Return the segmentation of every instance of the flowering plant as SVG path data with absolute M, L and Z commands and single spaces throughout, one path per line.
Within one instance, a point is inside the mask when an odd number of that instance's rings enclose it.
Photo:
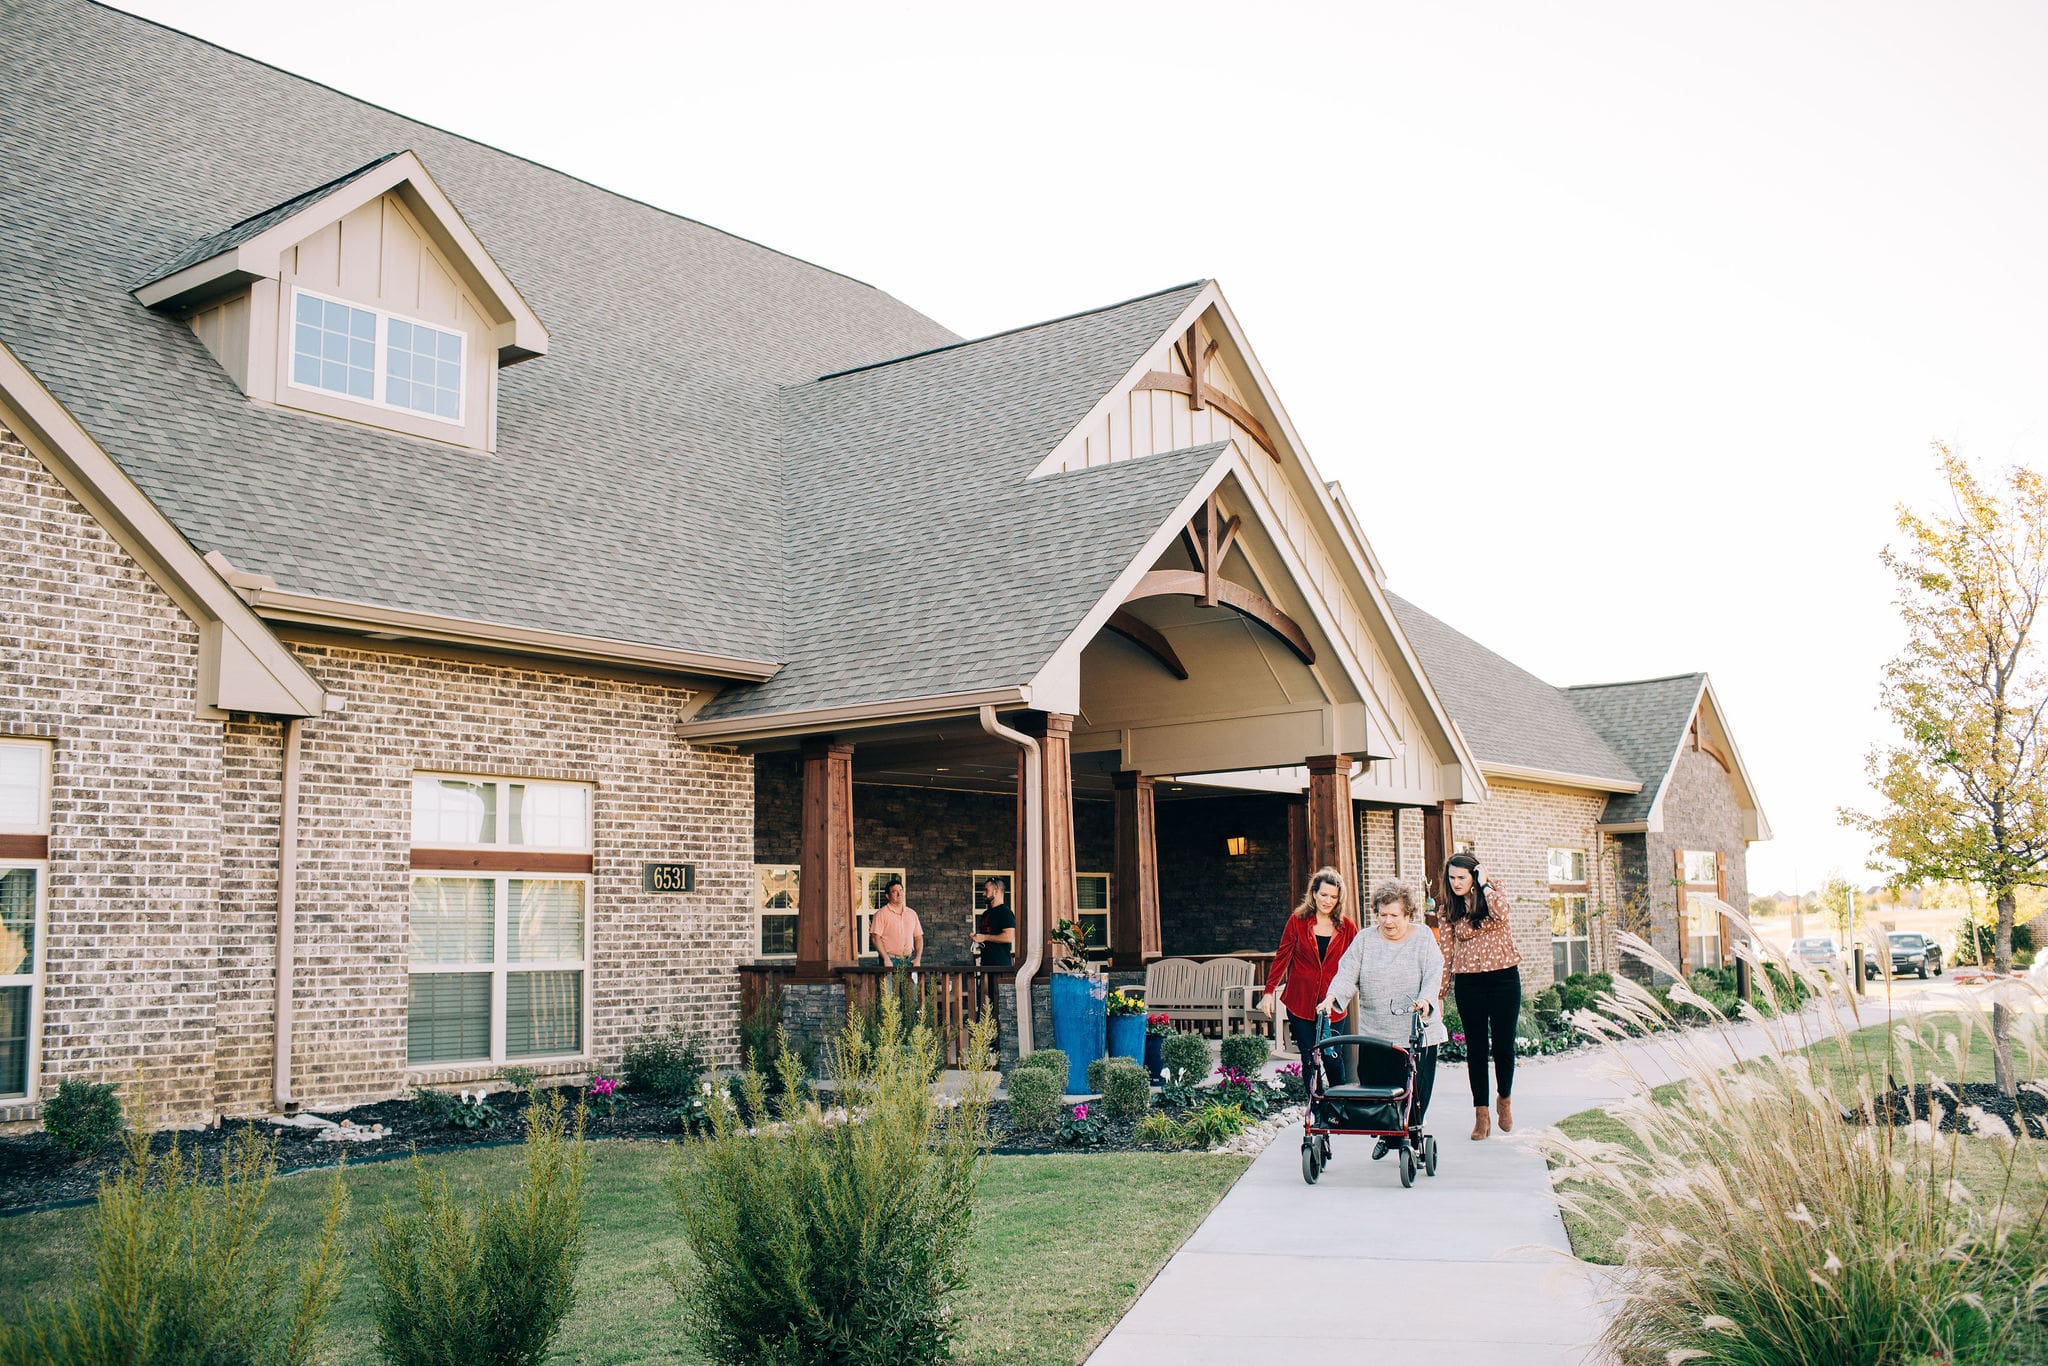
M 1278 1066 L 1274 1079 L 1277 1083 L 1288 1104 L 1300 1104 L 1307 1100 L 1307 1086 L 1302 1067 L 1298 1062 Z
M 621 1083 L 616 1079 L 606 1078 L 600 1074 L 593 1077 L 587 1089 L 586 1100 L 591 1112 L 602 1117 L 611 1117 L 616 1114 L 619 1105 L 618 1092 Z
M 1070 1146 L 1090 1147 L 1103 1145 L 1106 1137 L 1104 1125 L 1101 1121 L 1090 1117 L 1090 1107 L 1085 1103 L 1076 1106 L 1054 1134 L 1059 1143 Z
M 1221 1067 L 1217 1070 L 1218 1082 L 1215 1088 L 1214 1102 L 1225 1105 L 1238 1105 L 1254 1118 L 1262 1117 L 1272 1108 L 1275 1092 L 1252 1076 L 1233 1068 Z
M 1171 1027 L 1170 1017 L 1166 1012 L 1148 1013 L 1146 1020 L 1146 1032 L 1149 1037 L 1167 1038 L 1174 1032 Z
M 678 1125 L 687 1134 L 710 1133 L 713 1127 L 712 1108 L 714 1103 L 713 1084 L 710 1080 L 702 1080 L 699 1084 L 699 1090 L 683 1102 L 677 1114 Z M 737 1090 L 737 1083 L 739 1079 L 735 1076 L 733 1089 Z
M 1186 1108 L 1196 1103 L 1199 1098 L 1196 1082 L 1189 1079 L 1187 1068 L 1182 1068 L 1168 1073 L 1162 1087 L 1160 1099 L 1162 1106 L 1169 1108 Z
M 1142 1014 L 1146 1005 L 1142 997 L 1120 988 L 1109 992 L 1106 1001 L 1106 1009 L 1108 1017 L 1113 1018 Z
M 473 1093 L 467 1090 L 460 1091 L 458 1099 L 448 1106 L 447 1119 L 452 1126 L 472 1131 L 498 1127 L 504 1120 L 504 1116 L 491 1105 L 484 1091 L 479 1089 Z

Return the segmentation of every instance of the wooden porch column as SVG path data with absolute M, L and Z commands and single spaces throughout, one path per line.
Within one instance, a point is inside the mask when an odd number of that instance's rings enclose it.
M 1442 906 L 1446 894 L 1443 885 L 1443 869 L 1455 846 L 1453 814 L 1454 803 L 1446 801 L 1422 811 L 1423 863 L 1424 895 L 1438 907 Z M 1429 916 L 1431 923 L 1435 924 L 1435 915 L 1432 911 Z
M 1305 798 L 1294 798 L 1287 802 L 1288 844 L 1288 906 L 1290 910 L 1306 890 L 1308 878 L 1316 869 L 1309 856 L 1308 817 L 1308 806 Z
M 1115 812 L 1115 849 L 1114 906 L 1111 941 L 1114 948 L 1113 965 L 1119 968 L 1139 968 L 1162 955 L 1155 813 L 1155 778 L 1125 769 L 1114 774 Z
M 1361 902 L 1358 884 L 1356 817 L 1350 790 L 1350 756 L 1338 754 L 1307 757 L 1306 764 L 1310 775 L 1307 808 L 1307 840 L 1311 874 L 1322 867 L 1334 868 L 1343 880 L 1345 892 L 1342 904 L 1357 918 Z
M 1045 928 L 1048 939 L 1059 921 L 1077 918 L 1075 847 L 1071 761 L 1072 716 L 1058 713 L 1024 712 L 1015 728 L 1038 740 L 1046 830 L 1043 855 Z M 1018 872 L 1022 875 L 1026 866 L 1020 858 Z M 1048 946 L 1048 965 L 1052 955 Z
M 821 740 L 806 741 L 802 748 L 803 795 L 801 820 L 797 976 L 814 980 L 824 978 L 832 968 L 853 965 L 857 960 L 852 813 L 851 744 Z

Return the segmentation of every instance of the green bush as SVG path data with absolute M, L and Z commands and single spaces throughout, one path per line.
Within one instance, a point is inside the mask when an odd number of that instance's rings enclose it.
M 1021 1064 L 1008 1075 L 1006 1082 L 1012 1127 L 1021 1132 L 1041 1132 L 1048 1129 L 1059 1112 L 1065 1081 L 1044 1067 L 1029 1067 Z
M 122 1108 L 117 1088 L 112 1084 L 66 1079 L 59 1082 L 55 1093 L 43 1105 L 43 1125 L 49 1137 L 80 1160 L 89 1157 L 107 1147 L 121 1132 Z
M 1614 992 L 1613 976 L 1607 972 L 1570 974 L 1558 987 L 1562 1015 L 1568 1019 L 1574 1012 L 1596 1008 L 1598 997 Z
M 1040 1068 L 1052 1073 L 1059 1079 L 1061 1093 L 1064 1093 L 1066 1082 L 1070 1072 L 1070 1060 L 1065 1052 L 1056 1048 L 1047 1048 L 1034 1051 L 1020 1059 L 1016 1068 Z
M 664 1262 L 662 1273 L 681 1299 L 689 1345 L 710 1362 L 805 1366 L 811 1363 L 937 1363 L 949 1358 L 961 1320 L 956 1303 L 964 1289 L 974 1204 L 986 1162 L 992 1020 L 986 1013 L 974 1028 L 967 1053 L 967 1084 L 957 1104 L 943 1107 L 927 1080 L 941 1047 L 928 1027 L 907 1023 L 893 994 L 881 1006 L 882 1041 L 872 1049 L 854 1023 L 829 1053 L 834 1094 L 850 1120 L 809 1105 L 780 1125 L 749 1130 L 731 1105 L 715 1107 L 713 1136 L 683 1145 L 668 1176 L 694 1258 L 689 1267 Z M 744 1085 L 757 1112 L 765 1103 L 766 1079 L 752 1072 Z
M 1547 1033 L 1556 1033 L 1564 1028 L 1563 1018 L 1565 1009 L 1562 993 L 1558 986 L 1554 985 L 1537 993 L 1528 1003 L 1529 1011 L 1535 1018 L 1539 1026 Z
M 400 1366 L 463 1366 L 480 1362 L 538 1366 L 575 1301 L 577 1268 L 584 1248 L 582 1192 L 590 1161 L 579 1109 L 573 1134 L 566 1130 L 562 1097 L 535 1098 L 526 1111 L 525 1172 L 518 1186 L 505 1198 L 486 1190 L 473 1217 L 456 1200 L 444 1175 L 436 1181 L 415 1153 L 415 1209 L 403 1213 L 387 1205 L 370 1237 L 369 1251 L 376 1282 L 371 1307 L 382 1356 Z
M 147 1132 L 130 1132 L 123 1169 L 100 1184 L 98 1204 L 88 1217 L 87 1272 L 78 1285 L 52 1304 L 38 1294 L 16 1323 L 0 1321 L 0 1365 L 9 1366 L 182 1366 L 189 1363 L 262 1363 L 266 1366 L 296 1366 L 319 1359 L 323 1323 L 340 1290 L 347 1188 L 339 1168 L 331 1177 L 312 1256 L 295 1269 L 267 1257 L 264 1206 L 275 1167 L 275 1139 L 245 1127 L 228 1140 L 218 1181 L 207 1179 L 174 1142 L 167 1154 L 152 1155 Z
M 1197 1034 L 1179 1033 L 1165 1041 L 1163 1048 L 1163 1059 L 1170 1076 L 1192 1085 L 1204 1080 L 1211 1072 L 1210 1057 L 1206 1040 Z
M 1221 1042 L 1220 1065 L 1224 1068 L 1231 1069 L 1254 1077 L 1270 1056 L 1271 1048 L 1269 1041 L 1263 1036 L 1255 1034 L 1227 1035 Z
M 624 1076 L 628 1089 L 651 1094 L 665 1101 L 676 1101 L 699 1092 L 701 1081 L 710 1067 L 701 1042 L 678 1026 L 671 1025 L 667 1030 L 651 1033 L 627 1047 L 622 1059 Z
M 1206 1148 L 1225 1142 L 1239 1134 L 1250 1120 L 1241 1106 L 1209 1103 L 1182 1122 L 1194 1146 Z
M 1136 1132 L 1136 1142 L 1170 1149 L 1182 1149 L 1193 1145 L 1193 1140 L 1185 1124 L 1164 1113 L 1154 1112 L 1147 1115 L 1140 1123 Z
M 1129 1061 L 1112 1055 L 1105 1055 L 1091 1061 L 1086 1070 L 1086 1085 L 1090 1094 L 1104 1094 L 1107 1072 L 1117 1061 Z
M 1111 1116 L 1118 1118 L 1135 1118 L 1148 1111 L 1152 1099 L 1150 1078 L 1141 1065 L 1127 1058 L 1115 1058 L 1104 1070 L 1098 1087 L 1092 1067 L 1090 1084 L 1103 1095 L 1103 1110 Z

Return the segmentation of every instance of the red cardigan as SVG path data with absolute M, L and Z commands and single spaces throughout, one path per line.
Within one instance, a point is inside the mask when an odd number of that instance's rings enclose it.
M 1290 914 L 1274 957 L 1268 969 L 1265 989 L 1269 994 L 1275 981 L 1280 983 L 1282 1004 L 1293 1017 L 1311 1019 L 1329 988 L 1343 954 L 1358 934 L 1358 929 L 1349 919 L 1340 919 L 1323 960 L 1318 961 L 1313 918 L 1304 919 Z

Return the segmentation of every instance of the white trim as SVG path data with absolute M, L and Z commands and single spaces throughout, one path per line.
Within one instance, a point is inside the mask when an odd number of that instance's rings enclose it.
M 762 931 L 767 916 L 787 917 L 794 923 L 800 918 L 801 870 L 799 864 L 756 863 L 752 865 L 754 872 L 755 930 L 752 946 L 755 961 L 794 961 L 798 955 L 794 949 L 787 953 L 767 953 L 762 948 Z M 795 881 L 797 904 L 787 908 L 770 909 L 763 904 L 760 876 L 764 870 L 787 871 Z
M 475 339 L 459 328 L 432 323 L 376 306 L 322 293 L 293 284 L 282 322 L 291 334 L 283 351 L 284 388 L 321 394 L 331 398 L 461 428 L 467 425 L 468 349 Z M 344 390 L 334 390 L 321 385 L 303 385 L 294 376 L 298 354 L 296 347 L 297 301 L 301 296 L 370 314 L 373 318 L 372 397 L 366 399 Z M 458 338 L 464 350 L 458 362 L 458 415 L 452 419 L 420 409 L 391 403 L 386 396 L 388 383 L 388 325 L 392 320 Z
M 37 799 L 37 818 L 34 823 L 19 827 L 0 826 L 0 833 L 38 835 L 48 836 L 51 828 L 51 797 L 54 744 L 51 740 L 30 736 L 0 735 L 0 748 L 35 750 L 39 756 L 39 765 Z
M 1728 750 L 1728 757 L 1748 801 L 1747 809 L 1751 816 L 1750 829 L 1745 831 L 1745 839 L 1753 841 L 1766 841 L 1773 838 L 1769 825 L 1756 794 L 1756 790 L 1736 743 L 1732 728 L 1713 688 L 1710 675 L 1703 681 L 1702 700 L 1712 708 Z M 1695 702 L 1695 716 L 1699 705 Z
M 874 900 L 877 890 L 886 893 L 887 880 L 892 877 L 901 881 L 905 891 L 905 908 L 916 912 L 909 899 L 907 869 L 900 867 L 856 866 L 854 873 L 859 889 L 858 894 L 866 904 L 856 904 L 855 942 L 856 960 L 878 960 L 880 956 L 869 948 L 873 914 L 882 907 Z M 883 881 L 883 887 L 879 889 L 871 885 L 877 877 Z M 923 931 L 923 914 L 917 912 L 919 928 Z
M 35 874 L 35 899 L 29 973 L 0 975 L 0 988 L 27 987 L 30 992 L 26 1039 L 27 1047 L 24 1063 L 24 1091 L 18 1096 L 0 1095 L 0 1104 L 34 1104 L 39 1097 L 41 1042 L 45 989 L 45 958 L 48 922 L 49 860 L 0 859 L 0 874 L 16 869 L 29 869 Z
M 1095 872 L 1077 871 L 1075 875 L 1076 885 L 1076 916 L 1100 917 L 1102 922 L 1102 937 L 1100 943 L 1090 947 L 1101 949 L 1106 955 L 1114 952 L 1112 938 L 1114 927 L 1114 876 L 1108 872 Z M 1101 878 L 1104 894 L 1104 906 L 1099 910 L 1083 910 L 1079 904 L 1079 885 L 1083 878 Z
M 591 964 L 594 958 L 594 879 L 593 875 L 540 872 L 507 872 L 485 873 L 457 870 L 413 870 L 408 880 L 407 981 L 416 976 L 489 976 L 488 1057 L 412 1062 L 408 1047 L 407 1072 L 473 1067 L 497 1067 L 589 1059 L 592 1055 L 593 994 Z M 493 883 L 493 962 L 414 964 L 410 961 L 410 925 L 412 886 L 422 879 Z M 509 974 L 539 972 L 577 972 L 581 978 L 579 994 L 579 1048 L 573 1052 L 509 1057 L 505 1048 Z M 514 880 L 526 882 L 569 882 L 583 886 L 583 958 L 509 961 L 507 953 L 507 924 L 511 913 L 509 883 Z M 407 1028 L 409 1037 L 410 1007 L 408 1003 Z
M 792 711 L 751 717 L 680 722 L 678 732 L 683 739 L 732 741 L 768 739 L 828 730 L 850 730 L 885 726 L 906 720 L 975 714 L 982 706 L 1027 707 L 1034 705 L 1031 687 L 1020 686 Z
M 1517 782 L 1529 782 L 1577 788 L 1609 793 L 1632 794 L 1640 792 L 1643 785 L 1638 781 L 1609 779 L 1558 771 L 1531 768 L 1481 761 L 1482 772 L 1488 777 Z

